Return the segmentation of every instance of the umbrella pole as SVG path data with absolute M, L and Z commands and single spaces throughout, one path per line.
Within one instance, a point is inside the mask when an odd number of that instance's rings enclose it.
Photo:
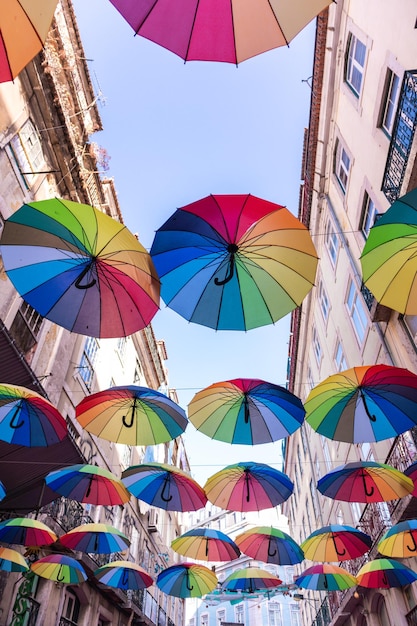
M 367 417 L 373 422 L 377 421 L 376 420 L 376 416 L 371 414 L 368 409 L 365 395 L 362 388 L 360 386 L 359 389 L 359 394 L 363 404 Z
M 217 286 L 221 286 L 226 284 L 233 278 L 235 266 L 235 254 L 238 250 L 238 246 L 233 243 L 228 245 L 227 251 L 229 252 L 229 266 L 226 274 L 223 280 L 219 280 L 218 277 L 214 278 L 214 282 Z
M 131 428 L 133 426 L 135 414 L 136 407 L 136 403 L 137 399 L 135 395 L 131 411 L 130 421 L 128 423 L 127 419 L 127 415 L 123 415 L 122 417 L 122 421 L 123 425 L 127 428 Z
M 245 469 L 245 481 L 247 493 L 246 496 L 246 501 L 249 502 L 250 500 L 250 490 L 249 477 L 249 473 L 247 469 Z
M 249 413 L 249 406 L 247 394 L 245 394 L 244 397 L 244 421 L 245 423 L 249 423 L 250 414 Z
M 46 482 L 47 481 L 43 480 L 40 494 L 38 502 L 38 505 L 36 509 L 35 519 L 37 519 L 39 514 L 40 509 L 42 505 L 42 501 L 45 489 L 46 483 Z

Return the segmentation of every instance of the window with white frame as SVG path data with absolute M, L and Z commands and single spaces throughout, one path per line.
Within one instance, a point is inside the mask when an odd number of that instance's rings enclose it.
M 332 469 L 332 462 L 330 454 L 328 442 L 326 438 L 322 435 L 320 435 L 320 438 L 323 451 L 324 461 L 325 459 L 326 470 L 329 471 Z
M 350 505 L 355 525 L 358 524 L 362 514 L 362 509 L 360 504 L 356 502 L 351 502 Z
M 226 610 L 224 609 L 218 609 L 216 612 L 216 616 L 217 626 L 221 626 L 222 622 L 225 622 L 226 620 Z
M 29 118 L 11 140 L 8 146 L 9 155 L 13 160 L 14 165 L 19 171 L 22 185 L 27 189 L 32 182 L 33 176 L 42 170 L 45 160 L 42 150 L 41 142 L 36 127 Z
M 379 125 L 389 137 L 391 137 L 401 89 L 400 77 L 388 67 L 386 76 L 381 109 L 380 120 Z
M 238 623 L 242 623 L 243 625 L 244 619 L 244 607 L 243 603 L 241 603 L 235 606 L 235 622 Z
M 346 193 L 348 184 L 350 170 L 351 164 L 351 160 L 349 155 L 345 147 L 339 138 L 335 141 L 334 162 L 334 172 L 336 176 L 338 182 L 344 194 Z
M 281 605 L 277 602 L 269 602 L 268 607 L 268 620 L 269 626 L 282 626 L 282 616 Z
M 301 613 L 299 604 L 294 602 L 290 604 L 290 616 L 291 626 L 302 626 L 301 621 Z
M 362 343 L 365 337 L 368 325 L 368 316 L 366 308 L 361 295 L 352 280 L 350 282 L 347 294 L 346 304 L 354 330 L 359 342 Z
M 315 518 L 317 519 L 320 513 L 320 509 L 318 499 L 317 491 L 316 486 L 312 478 L 310 481 L 310 492 L 313 506 L 314 514 Z
M 315 383 L 312 371 L 310 364 L 307 369 L 307 384 L 310 391 L 315 385 Z
M 329 220 L 326 225 L 325 240 L 326 247 L 328 251 L 331 262 L 334 268 L 336 266 L 340 245 L 339 237 L 338 236 L 331 221 Z
M 340 372 L 346 369 L 347 369 L 347 362 L 344 353 L 343 346 L 339 338 L 336 343 L 334 358 L 335 363 L 337 372 Z
M 361 218 L 361 226 L 360 224 L 361 231 L 366 239 L 369 235 L 370 230 L 380 215 L 374 202 L 367 192 L 365 191 L 364 195 L 362 215 Z
M 312 341 L 313 349 L 318 365 L 320 365 L 323 354 L 323 353 L 320 341 L 317 330 L 314 326 L 313 328 L 312 335 Z
M 127 342 L 127 338 L 125 337 L 120 337 L 122 338 L 118 338 L 116 348 L 116 350 L 120 359 L 123 363 L 126 353 Z
M 327 323 L 329 317 L 330 307 L 330 303 L 324 284 L 322 280 L 320 280 L 319 285 L 318 293 L 319 297 L 318 296 L 320 308 L 324 321 Z
M 207 613 L 203 613 L 200 617 L 200 626 L 209 626 L 209 614 Z
M 86 386 L 90 391 L 92 385 L 94 374 L 94 369 L 97 358 L 98 350 L 99 346 L 98 342 L 96 338 L 88 337 L 85 343 L 83 353 L 80 360 L 79 371 L 80 375 Z
M 189 622 L 189 626 L 195 626 L 195 618 L 193 617 L 194 618 L 190 618 Z
M 362 91 L 366 54 L 366 45 L 352 33 L 349 33 L 347 42 L 346 57 L 345 80 L 355 95 L 359 97 Z

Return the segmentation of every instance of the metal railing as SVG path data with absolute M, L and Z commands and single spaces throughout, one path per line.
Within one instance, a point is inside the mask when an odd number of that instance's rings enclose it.
M 406 619 L 409 626 L 417 626 L 417 606 L 410 611 L 406 615 Z
M 73 500 L 62 497 L 54 501 L 43 507 L 40 511 L 40 513 L 50 516 L 53 520 L 57 522 L 62 529 L 67 532 L 80 525 L 86 523 L 92 523 L 93 519 L 87 514 L 81 504 Z

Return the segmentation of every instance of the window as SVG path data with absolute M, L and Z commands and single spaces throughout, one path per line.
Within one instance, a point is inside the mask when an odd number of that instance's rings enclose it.
M 330 304 L 328 296 L 324 286 L 323 281 L 320 281 L 319 285 L 318 294 L 320 309 L 322 313 L 325 323 L 327 323 L 329 316 L 330 308 Z
M 209 614 L 207 613 L 205 613 L 201 615 L 200 620 L 200 626 L 209 626 Z
M 300 608 L 299 604 L 295 603 L 291 603 L 290 606 L 290 612 L 291 626 L 301 626 L 301 619 Z
M 344 353 L 342 344 L 340 340 L 337 340 L 335 351 L 334 359 L 336 367 L 336 372 L 340 372 L 344 370 L 348 368 Z
M 346 57 L 345 80 L 355 95 L 359 97 L 361 93 L 362 87 L 366 54 L 366 46 L 354 35 L 351 32 L 348 37 Z
M 268 605 L 268 620 L 269 626 L 282 626 L 282 618 L 281 605 L 276 602 L 270 602 Z
M 313 376 L 312 370 L 310 365 L 309 364 L 307 371 L 307 385 L 309 390 L 313 389 L 314 385 L 315 387 L 315 382 Z
M 318 365 L 320 365 L 323 354 L 321 345 L 316 328 L 313 328 L 313 334 L 312 339 L 313 349 Z
M 64 603 L 62 613 L 62 617 L 66 621 L 62 622 L 67 626 L 71 626 L 79 624 L 80 607 L 80 603 L 78 599 L 75 594 L 67 590 L 65 593 Z
M 333 224 L 329 221 L 326 227 L 325 241 L 326 247 L 328 251 L 332 265 L 335 267 L 336 265 L 340 245 L 338 236 L 334 229 Z
M 23 301 L 18 310 L 10 328 L 10 333 L 19 349 L 25 356 L 26 360 L 30 363 L 38 340 L 43 320 L 43 317 L 33 309 L 30 305 Z
M 45 161 L 38 133 L 32 121 L 28 119 L 18 132 L 11 140 L 9 146 L 10 153 L 14 163 L 19 171 L 22 183 L 25 189 L 28 189 L 32 181 L 34 175 L 40 171 Z
M 97 339 L 90 337 L 85 341 L 84 350 L 80 361 L 79 370 L 80 375 L 86 386 L 88 390 L 91 390 L 94 374 L 94 367 L 97 359 L 98 345 Z
M 368 318 L 365 306 L 361 298 L 362 298 L 360 294 L 357 290 L 353 282 L 351 280 L 348 290 L 346 305 L 357 337 L 361 344 L 364 340 L 368 324 Z
M 125 357 L 126 351 L 127 341 L 126 337 L 123 337 L 118 339 L 117 343 L 116 350 L 122 363 Z
M 363 234 L 367 239 L 371 228 L 379 216 L 379 213 L 374 202 L 370 197 L 366 191 L 364 197 L 363 208 L 362 212 L 361 225 L 360 227 Z
M 400 93 L 400 77 L 388 68 L 386 78 L 380 117 L 380 126 L 389 137 L 391 137 Z
M 298 445 L 297 448 L 297 456 L 300 472 L 301 477 L 303 476 L 304 466 L 303 468 L 303 463 L 301 455 L 300 445 Z
M 334 172 L 336 176 L 338 182 L 344 194 L 346 193 L 349 177 L 351 162 L 351 160 L 346 150 L 341 141 L 337 139 L 335 144 L 334 159 Z
M 217 622 L 217 626 L 221 626 L 221 623 L 226 621 L 226 613 L 225 609 L 218 609 L 216 613 Z
M 135 369 L 134 374 L 133 383 L 136 384 L 140 382 L 142 373 L 142 369 L 140 361 L 137 358 L 136 360 Z
M 320 516 L 320 511 L 318 499 L 316 486 L 311 478 L 310 483 L 310 491 L 313 507 L 314 514 L 316 519 Z
M 243 604 L 237 604 L 239 605 L 235 606 L 235 622 L 238 623 L 243 623 L 244 621 L 244 608 Z
M 322 445 L 323 453 L 327 471 L 330 471 L 332 468 L 332 462 L 331 458 L 327 439 L 322 435 L 320 435 L 321 445 Z

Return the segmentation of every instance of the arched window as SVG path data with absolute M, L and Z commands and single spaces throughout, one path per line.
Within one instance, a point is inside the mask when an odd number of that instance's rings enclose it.
M 377 608 L 377 612 L 380 625 L 381 626 L 391 626 L 392 623 L 389 617 L 384 597 L 381 595 L 378 600 Z

